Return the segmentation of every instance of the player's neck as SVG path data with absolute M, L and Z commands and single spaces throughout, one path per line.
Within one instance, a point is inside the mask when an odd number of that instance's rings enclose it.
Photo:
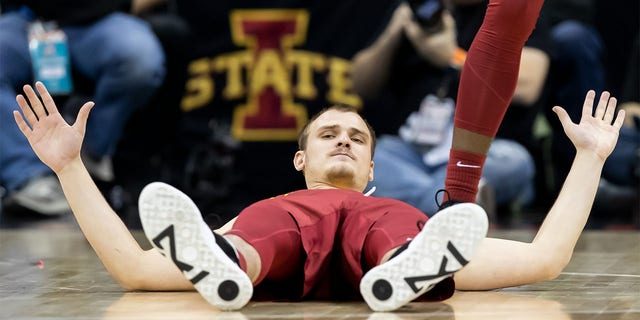
M 337 182 L 317 181 L 307 181 L 307 189 L 311 190 L 324 189 L 337 189 L 350 190 L 359 192 L 363 192 L 363 189 L 351 184 Z

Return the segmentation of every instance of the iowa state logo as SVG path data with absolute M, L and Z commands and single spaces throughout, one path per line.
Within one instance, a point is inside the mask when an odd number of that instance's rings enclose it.
M 296 140 L 298 132 L 308 120 L 307 108 L 302 104 L 294 102 L 294 98 L 310 100 L 321 98 L 329 103 L 345 103 L 361 108 L 363 102 L 352 90 L 353 86 L 350 73 L 351 62 L 345 59 L 324 55 L 320 53 L 294 49 L 306 43 L 309 14 L 306 10 L 286 10 L 266 9 L 264 10 L 233 10 L 230 15 L 231 38 L 234 44 L 244 50 L 222 54 L 211 58 L 202 58 L 191 62 L 189 66 L 189 79 L 186 85 L 186 94 L 180 106 L 185 112 L 203 107 L 211 102 L 217 89 L 225 100 L 240 99 L 246 101 L 234 107 L 232 123 L 232 134 L 237 140 L 252 141 L 291 141 Z M 328 90 L 325 97 L 320 97 L 314 81 L 315 75 L 325 75 Z M 213 78 L 213 74 L 223 74 L 227 80 L 223 88 L 216 88 Z

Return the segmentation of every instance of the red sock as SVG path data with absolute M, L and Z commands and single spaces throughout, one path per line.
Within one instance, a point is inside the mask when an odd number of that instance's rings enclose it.
M 450 152 L 450 157 L 447 169 L 447 176 L 445 180 L 445 189 L 448 193 L 448 199 L 446 192 L 442 201 L 452 200 L 464 202 L 470 202 L 475 203 L 479 180 L 480 180 L 484 163 L 486 159 L 486 155 L 451 149 Z
M 517 81 L 522 49 L 526 40 L 535 26 L 543 0 L 490 0 L 484 20 L 470 48 L 462 71 L 458 93 L 454 121 L 455 127 L 492 138 L 495 136 L 513 95 Z M 466 202 L 474 202 L 486 155 L 456 149 L 455 145 L 451 148 L 445 183 L 445 188 L 449 193 L 449 199 Z M 445 194 L 444 201 L 448 200 Z

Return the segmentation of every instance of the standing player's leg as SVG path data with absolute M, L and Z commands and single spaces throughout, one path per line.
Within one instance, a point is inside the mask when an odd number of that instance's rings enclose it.
M 467 58 L 462 70 L 454 122 L 454 133 L 445 183 L 444 201 L 461 202 L 475 202 L 478 185 L 488 150 L 502 120 L 515 90 L 523 45 L 535 26 L 543 0 L 490 0 L 484 20 L 469 50 Z

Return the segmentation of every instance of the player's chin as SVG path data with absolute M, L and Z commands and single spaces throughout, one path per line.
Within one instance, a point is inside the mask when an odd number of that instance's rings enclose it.
M 344 179 L 352 180 L 355 175 L 355 171 L 353 167 L 347 164 L 343 163 L 336 163 L 329 168 L 327 172 L 327 177 L 333 180 L 333 179 L 346 180 Z

